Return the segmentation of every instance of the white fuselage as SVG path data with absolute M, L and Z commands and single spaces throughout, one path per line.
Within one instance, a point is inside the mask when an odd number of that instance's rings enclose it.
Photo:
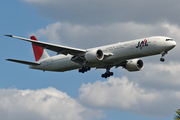
M 121 42 L 114 44 L 88 49 L 86 50 L 89 51 L 90 51 L 94 49 L 99 49 L 103 51 L 103 53 L 109 54 L 113 54 L 111 56 L 107 57 L 106 56 L 103 60 L 95 62 L 88 62 L 87 66 L 91 67 L 92 68 L 94 67 L 99 68 L 103 68 L 108 65 L 115 65 L 121 62 L 122 61 L 136 58 L 149 56 L 159 54 L 164 51 L 168 51 L 172 49 L 176 44 L 177 43 L 171 39 L 173 38 L 158 36 L 154 36 L 156 37 L 151 37 L 142 39 L 138 39 L 130 41 L 125 42 Z M 45 59 L 38 61 L 41 64 L 37 66 L 30 65 L 30 68 L 35 69 L 37 69 L 47 71 L 55 71 L 60 72 L 67 71 L 75 69 L 82 68 L 82 65 L 75 62 L 71 60 L 73 56 L 68 54 L 67 56 L 63 55 L 58 55 Z

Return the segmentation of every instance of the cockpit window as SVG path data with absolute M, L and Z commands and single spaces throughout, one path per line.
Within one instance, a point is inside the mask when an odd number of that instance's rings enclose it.
M 173 41 L 173 39 L 166 39 L 166 41 Z

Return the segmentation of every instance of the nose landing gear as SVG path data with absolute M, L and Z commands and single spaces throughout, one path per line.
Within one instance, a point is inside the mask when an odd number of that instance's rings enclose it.
M 163 62 L 166 60 L 164 58 L 160 58 L 160 61 Z
M 164 51 L 160 54 L 162 55 L 160 59 L 161 62 L 164 62 L 165 60 L 163 57 L 169 52 L 165 51 Z

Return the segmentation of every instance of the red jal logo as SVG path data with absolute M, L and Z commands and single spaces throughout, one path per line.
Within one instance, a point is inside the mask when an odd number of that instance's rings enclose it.
M 139 42 L 141 41 L 139 41 L 136 47 L 137 48 L 139 48 L 139 46 L 141 50 L 144 46 L 148 46 L 147 41 L 145 38 L 144 41 Z

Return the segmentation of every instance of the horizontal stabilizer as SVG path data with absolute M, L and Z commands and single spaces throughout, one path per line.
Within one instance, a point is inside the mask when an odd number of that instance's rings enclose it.
M 19 63 L 29 65 L 40 65 L 40 63 L 32 62 L 20 60 L 10 59 L 6 59 L 6 60 Z

